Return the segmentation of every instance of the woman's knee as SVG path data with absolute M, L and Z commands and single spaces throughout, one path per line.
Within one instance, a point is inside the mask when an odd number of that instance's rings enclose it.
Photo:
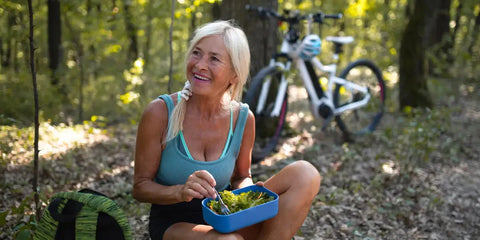
M 244 240 L 244 238 L 238 233 L 230 233 L 228 234 L 223 234 L 216 239 L 218 240 Z
M 303 160 L 299 160 L 291 164 L 292 169 L 294 176 L 295 181 L 292 182 L 293 189 L 296 189 L 297 194 L 302 194 L 306 199 L 312 199 L 316 196 L 320 189 L 321 180 L 321 176 L 317 169 L 312 164 L 307 161 Z
M 310 184 L 314 185 L 319 186 L 321 181 L 321 176 L 317 169 L 310 162 L 303 160 L 299 160 L 289 165 L 289 167 L 292 167 L 294 172 L 298 177 L 299 182 L 303 184 Z

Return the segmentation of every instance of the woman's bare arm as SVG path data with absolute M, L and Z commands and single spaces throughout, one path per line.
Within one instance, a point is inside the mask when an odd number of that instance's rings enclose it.
M 153 100 L 146 108 L 141 118 L 138 129 L 137 135 L 135 155 L 134 180 L 132 193 L 133 197 L 139 201 L 160 204 L 170 204 L 182 201 L 178 193 L 181 186 L 163 186 L 153 181 L 159 167 L 162 151 L 162 141 L 166 134 L 168 119 L 168 111 L 164 100 Z
M 166 135 L 168 123 L 168 112 L 166 104 L 163 100 L 154 100 L 148 105 L 143 114 L 138 128 L 136 146 L 135 157 L 134 180 L 132 192 L 133 197 L 139 201 L 157 204 L 172 204 L 185 201 L 190 201 L 194 198 L 198 198 L 211 197 L 215 195 L 213 188 L 215 185 L 215 179 L 206 171 L 197 171 L 191 174 L 185 184 L 181 185 L 166 186 L 153 182 L 160 165 L 163 147 L 162 142 Z
M 239 155 L 237 159 L 235 169 L 231 179 L 231 185 L 232 189 L 236 189 L 248 186 L 253 184 L 251 176 L 251 156 L 254 142 L 255 134 L 255 121 L 253 113 L 249 111 L 244 131 L 241 145 Z

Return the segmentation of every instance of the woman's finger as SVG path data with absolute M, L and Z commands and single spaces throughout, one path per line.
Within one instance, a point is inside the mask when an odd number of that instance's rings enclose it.
M 204 197 L 213 197 L 215 196 L 215 192 L 213 188 L 216 184 L 214 179 L 212 175 L 208 172 L 203 170 L 201 171 L 197 171 L 192 174 L 189 178 L 187 182 L 189 182 L 190 188 L 199 193 Z

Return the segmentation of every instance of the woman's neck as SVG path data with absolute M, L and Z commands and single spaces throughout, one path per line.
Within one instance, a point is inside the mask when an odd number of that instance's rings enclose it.
M 191 99 L 187 103 L 187 113 L 196 114 L 202 118 L 208 120 L 225 112 L 229 110 L 229 103 L 222 97 L 218 98 L 212 97 L 207 97 L 195 95 L 192 95 Z

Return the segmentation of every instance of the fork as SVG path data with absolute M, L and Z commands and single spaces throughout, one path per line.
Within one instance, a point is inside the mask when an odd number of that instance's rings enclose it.
M 224 215 L 228 215 L 232 213 L 231 212 L 228 208 L 228 207 L 223 201 L 218 191 L 214 188 L 215 191 L 218 197 L 220 204 L 221 211 Z

